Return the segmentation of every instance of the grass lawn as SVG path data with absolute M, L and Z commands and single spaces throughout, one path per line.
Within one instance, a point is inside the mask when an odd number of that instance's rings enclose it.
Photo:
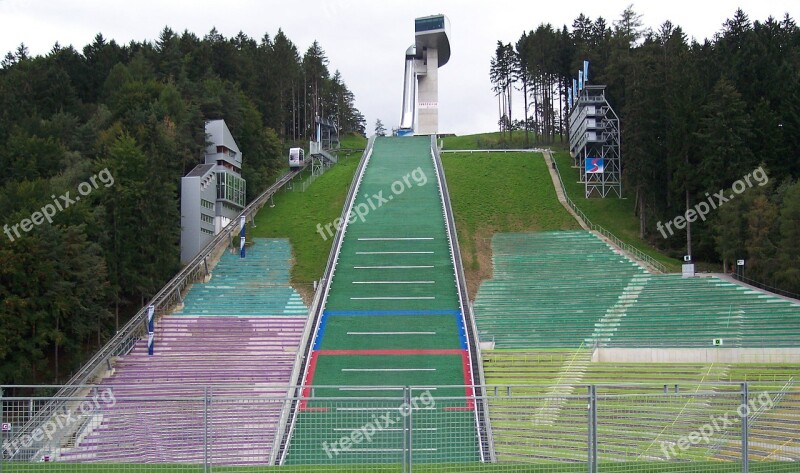
M 515 148 L 523 148 L 525 144 L 525 136 L 524 131 L 514 131 L 510 141 L 507 133 L 496 132 L 461 136 L 452 136 L 443 138 L 444 146 L 444 150 L 473 149 L 492 149 Z M 533 143 L 534 136 L 531 132 L 529 139 Z
M 366 146 L 367 142 L 367 138 L 363 136 L 359 135 L 351 134 L 347 134 L 349 135 L 340 136 L 340 149 L 354 149 L 363 150 Z
M 540 153 L 494 153 L 476 154 L 444 153 L 442 159 L 457 227 L 465 273 L 471 294 L 475 295 L 480 281 L 491 277 L 491 237 L 498 232 L 512 232 L 579 229 L 578 224 L 558 201 L 546 165 Z
M 314 281 L 321 277 L 325 267 L 333 239 L 326 234 L 324 239 L 317 231 L 317 224 L 324 226 L 340 216 L 349 187 L 361 156 L 359 153 L 353 153 L 350 157 L 340 156 L 340 161 L 319 178 L 303 193 L 301 182 L 309 178 L 309 171 L 304 172 L 302 178 L 296 178 L 292 190 L 281 191 L 274 196 L 275 207 L 265 205 L 256 217 L 256 227 L 251 230 L 252 237 L 289 238 L 291 243 L 295 259 L 291 276 L 292 284 L 299 289 L 309 289 Z
M 630 198 L 608 198 L 604 199 L 596 198 L 588 199 L 584 198 L 585 186 L 579 182 L 579 170 L 572 167 L 572 159 L 566 151 L 555 151 L 554 156 L 569 196 L 578 207 L 594 223 L 604 227 L 623 241 L 631 245 L 665 265 L 669 271 L 678 272 L 682 263 L 676 259 L 663 255 L 647 242 L 639 238 L 639 223 L 633 212 L 635 202 Z
M 444 150 L 489 149 L 517 149 L 526 148 L 525 143 L 525 134 L 524 130 L 515 130 L 509 140 L 508 133 L 494 132 L 471 135 L 455 136 L 451 136 L 443 138 L 444 146 Z M 533 132 L 529 132 L 529 144 L 528 148 L 538 146 L 535 140 L 535 136 Z M 560 139 L 557 135 L 556 142 Z

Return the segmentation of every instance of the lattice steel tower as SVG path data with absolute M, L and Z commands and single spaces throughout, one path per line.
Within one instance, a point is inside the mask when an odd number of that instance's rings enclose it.
M 582 88 L 576 92 L 573 107 L 569 114 L 570 152 L 575 164 L 581 171 L 581 180 L 585 185 L 585 198 L 596 197 L 604 198 L 612 194 L 622 198 L 620 135 L 619 118 L 605 98 L 605 85 L 594 85 L 582 84 Z

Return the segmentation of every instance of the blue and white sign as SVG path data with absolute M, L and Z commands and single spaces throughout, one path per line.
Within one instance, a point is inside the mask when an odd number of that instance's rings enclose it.
M 585 170 L 586 174 L 604 173 L 604 159 L 595 157 L 588 156 L 585 160 Z
M 148 314 L 147 318 L 148 324 L 148 332 L 154 332 L 154 318 L 155 306 L 151 304 L 148 308 Z
M 151 356 L 154 354 L 154 327 L 155 317 L 154 319 L 155 306 L 151 304 L 148 308 L 148 355 Z
M 245 245 L 246 237 L 245 233 L 246 223 L 246 217 L 241 215 L 240 220 L 240 257 L 245 259 L 246 254 Z
M 4 422 L 3 424 L 2 422 L 1 428 L 2 432 L 11 432 L 12 428 L 12 427 L 11 423 L 8 423 Z
M 578 85 L 579 91 L 582 91 L 584 87 L 584 79 L 583 72 L 582 70 L 578 72 Z
M 588 83 L 589 81 L 589 73 L 588 75 L 589 61 L 584 59 L 583 64 L 583 76 L 584 84 Z
M 578 99 L 578 94 L 577 83 L 576 79 L 573 78 L 572 81 L 572 88 L 574 100 L 577 101 Z

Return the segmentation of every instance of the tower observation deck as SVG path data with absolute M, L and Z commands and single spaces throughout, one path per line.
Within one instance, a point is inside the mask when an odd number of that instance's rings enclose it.
M 438 133 L 438 68 L 449 62 L 451 52 L 449 39 L 450 23 L 446 16 L 440 14 L 415 19 L 415 43 L 406 50 L 402 114 L 398 135 L 430 135 Z
M 585 186 L 585 198 L 597 197 L 604 198 L 611 196 L 622 197 L 621 173 L 620 120 L 607 100 L 605 93 L 605 85 L 588 85 L 588 61 L 585 61 L 583 70 L 579 72 L 578 80 L 573 80 L 572 89 L 568 91 L 570 108 L 569 121 L 569 130 L 570 152 L 575 164 L 581 171 L 581 181 Z

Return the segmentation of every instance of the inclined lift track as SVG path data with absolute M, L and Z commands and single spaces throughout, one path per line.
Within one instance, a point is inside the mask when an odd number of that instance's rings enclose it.
M 345 223 L 336 234 L 321 283 L 311 307 L 309 317 L 301 344 L 303 356 L 297 359 L 292 375 L 295 385 L 288 390 L 287 403 L 278 428 L 269 465 L 283 465 L 288 454 L 301 405 L 300 401 L 304 396 L 304 384 L 309 368 L 314 341 L 319 332 L 322 313 L 326 304 L 341 249 L 347 230 L 347 217 L 352 209 L 373 151 L 375 136 L 369 139 L 347 196 L 346 203 L 341 215 L 341 221 Z M 477 337 L 477 330 L 471 312 L 457 238 L 456 228 L 436 139 L 436 135 L 432 135 L 430 150 L 439 189 L 439 195 L 446 227 L 446 231 L 461 313 L 464 320 L 468 356 L 470 360 L 470 386 L 464 386 L 473 393 L 467 395 L 478 399 L 474 403 L 474 414 L 478 445 L 481 462 L 495 462 L 495 457 L 486 401 L 482 388 L 475 380 L 475 374 L 477 369 L 480 381 L 484 380 Z

